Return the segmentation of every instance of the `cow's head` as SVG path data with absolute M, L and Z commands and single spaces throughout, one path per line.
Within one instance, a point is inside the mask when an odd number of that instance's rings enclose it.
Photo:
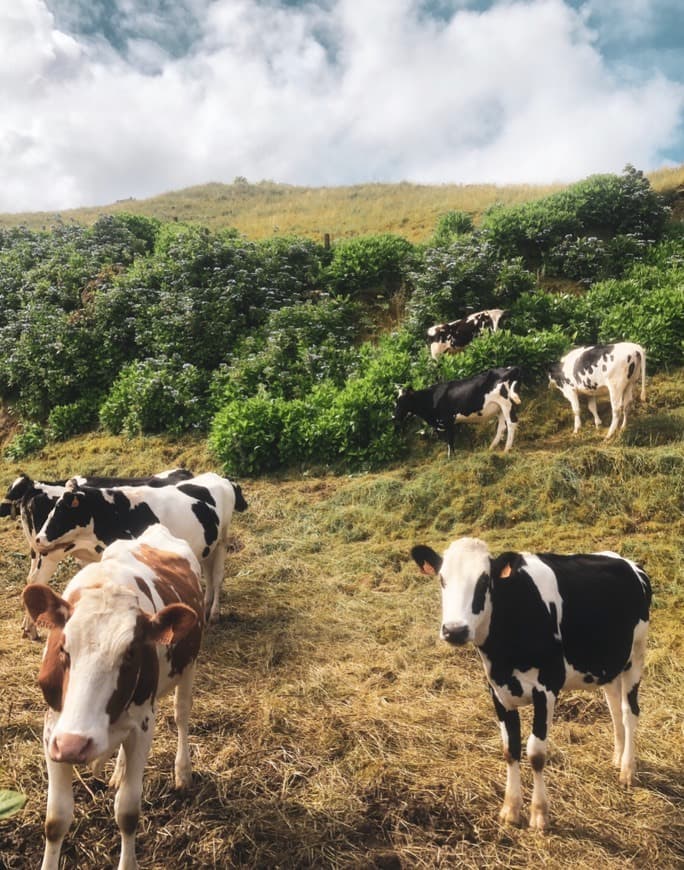
M 414 390 L 409 387 L 399 387 L 398 393 L 392 418 L 393 422 L 397 425 L 406 419 L 409 413 L 413 412 L 413 405 L 412 398 L 414 394 Z
M 413 547 L 411 554 L 423 573 L 439 577 L 442 589 L 442 618 L 440 638 L 456 646 L 472 641 L 479 645 L 486 639 L 491 613 L 491 594 L 490 555 L 485 542 L 474 538 L 461 538 L 450 545 L 442 557 L 428 546 L 420 545 Z
M 17 514 L 22 498 L 30 492 L 34 483 L 32 479 L 25 474 L 21 474 L 10 486 L 2 502 L 0 502 L 0 516 L 4 517 L 11 516 L 13 519 Z
M 38 680 L 46 701 L 55 713 L 46 748 L 53 761 L 73 763 L 89 763 L 106 753 L 110 753 L 125 736 L 130 726 L 126 713 L 132 704 L 139 705 L 154 699 L 158 678 L 158 661 L 155 645 L 176 643 L 184 638 L 197 623 L 197 614 L 185 604 L 170 604 L 152 616 L 140 610 L 136 594 L 131 590 L 106 581 L 102 586 L 86 587 L 70 601 L 62 599 L 44 584 L 28 584 L 23 593 L 24 605 L 36 623 L 50 629 Z
M 63 544 L 80 535 L 93 521 L 92 493 L 88 493 L 73 480 L 68 481 L 66 491 L 59 497 L 36 536 L 36 546 L 43 552 L 48 552 L 53 549 L 56 543 Z

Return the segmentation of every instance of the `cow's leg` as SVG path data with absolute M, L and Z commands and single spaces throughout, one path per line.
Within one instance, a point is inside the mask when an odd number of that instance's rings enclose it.
M 489 447 L 490 450 L 495 448 L 501 442 L 507 423 L 503 411 L 499 407 L 497 415 L 497 428 L 493 439 Z
M 623 723 L 622 711 L 621 688 L 622 679 L 620 674 L 614 681 L 603 686 L 604 692 L 609 709 L 613 726 L 614 738 L 614 743 L 613 766 L 620 768 L 625 742 L 625 731 Z
M 601 419 L 598 413 L 597 406 L 597 400 L 596 396 L 589 396 L 587 403 L 588 409 L 592 415 L 594 420 L 595 426 L 597 429 L 601 427 L 602 423 Z
M 108 784 L 110 788 L 118 789 L 122 782 L 125 773 L 126 759 L 125 751 L 122 744 L 118 751 L 114 770 Z
M 580 406 L 578 394 L 575 390 L 569 390 L 564 393 L 569 402 L 570 402 L 574 417 L 574 426 L 573 431 L 575 435 L 578 432 L 581 426 Z
M 220 615 L 220 594 L 225 565 L 225 544 L 219 541 L 212 552 L 203 563 L 206 585 L 204 603 L 206 624 L 212 624 L 218 622 Z
M 636 767 L 635 740 L 639 714 L 638 692 L 644 665 L 646 644 L 647 624 L 642 622 L 636 628 L 631 657 L 631 667 L 622 674 L 621 694 L 622 698 L 622 718 L 625 735 L 625 742 L 620 767 L 620 782 L 629 787 L 633 782 Z
M 529 824 L 532 829 L 544 830 L 548 824 L 548 800 L 543 777 L 543 771 L 546 759 L 547 738 L 554 711 L 555 697 L 552 692 L 533 689 L 532 695 L 534 711 L 532 732 L 527 743 L 527 753 L 533 772 L 533 791 L 531 803 Z
M 623 397 L 623 409 L 621 429 L 624 429 L 626 425 L 628 413 L 630 409 L 634 399 L 633 386 L 633 382 L 629 381 Z
M 125 753 L 125 761 L 122 779 L 114 800 L 115 817 L 121 836 L 121 853 L 117 870 L 136 870 L 137 864 L 135 853 L 135 839 L 140 813 L 143 777 L 143 773 L 151 745 L 154 728 L 153 718 L 151 716 L 147 732 L 137 728 L 131 731 L 122 745 Z
M 193 686 L 195 670 L 195 664 L 193 663 L 186 667 L 175 690 L 174 701 L 174 716 L 178 734 L 178 741 L 175 762 L 175 787 L 179 789 L 189 787 L 192 780 L 192 767 L 189 746 L 189 720 L 193 698 Z
M 63 840 L 72 822 L 74 805 L 72 782 L 72 764 L 54 762 L 50 757 L 46 749 L 45 753 L 48 781 L 47 805 L 45 823 L 45 834 L 46 838 L 44 854 L 41 870 L 57 870 Z M 51 715 L 49 711 L 45 716 L 44 735 L 43 739 L 45 748 L 49 739 L 51 728 Z
M 610 439 L 614 434 L 623 416 L 624 398 L 622 392 L 614 386 L 609 383 L 608 385 L 610 400 L 612 415 L 611 423 L 605 439 Z
M 500 820 L 505 823 L 515 824 L 519 823 L 522 800 L 520 771 L 521 744 L 519 715 L 517 710 L 506 710 L 492 690 L 492 695 L 497 716 L 499 721 L 504 749 L 504 756 L 507 763 L 507 775 L 504 802 L 499 814 Z

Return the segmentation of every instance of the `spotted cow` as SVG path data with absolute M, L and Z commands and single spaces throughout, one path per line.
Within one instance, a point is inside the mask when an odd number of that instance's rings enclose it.
M 453 448 L 457 421 L 483 422 L 497 417 L 497 430 L 490 446 L 490 450 L 499 445 L 505 430 L 507 434 L 504 451 L 508 451 L 512 447 L 517 424 L 517 414 L 515 406 L 520 403 L 517 387 L 521 379 L 521 370 L 517 367 L 504 367 L 489 370 L 468 378 L 436 384 L 424 389 L 416 390 L 406 387 L 400 389 L 396 402 L 393 418 L 395 424 L 399 424 L 410 414 L 419 416 L 446 440 L 449 456 Z
M 563 357 L 548 373 L 550 386 L 556 386 L 570 403 L 574 414 L 574 434 L 581 427 L 579 395 L 588 395 L 588 406 L 597 428 L 602 425 L 597 409 L 597 397 L 608 396 L 611 405 L 612 419 L 606 438 L 611 439 L 619 425 L 623 430 L 627 421 L 627 414 L 633 400 L 634 387 L 641 377 L 641 402 L 645 401 L 646 354 L 644 348 L 637 344 L 628 342 L 575 348 Z
M 456 354 L 463 351 L 468 344 L 477 336 L 486 330 L 494 332 L 500 327 L 501 323 L 507 312 L 500 309 L 491 309 L 473 313 L 461 319 L 446 323 L 436 324 L 427 329 L 427 340 L 432 357 L 435 361 L 444 353 Z
M 534 780 L 529 825 L 543 830 L 548 824 L 548 802 L 543 779 L 549 729 L 560 690 L 603 687 L 615 731 L 613 763 L 620 769 L 620 782 L 631 786 L 635 773 L 635 734 L 639 716 L 638 692 L 644 664 L 651 597 L 650 580 L 639 565 L 612 552 L 572 555 L 548 553 L 509 552 L 493 557 L 483 541 L 468 537 L 453 541 L 442 556 L 426 545 L 415 546 L 411 553 L 423 573 L 439 576 L 442 588 L 442 617 L 440 637 L 454 647 L 473 641 L 481 657 L 501 730 L 508 772 L 501 821 L 517 824 L 522 804 L 520 781 L 521 736 L 518 707 L 533 705 L 533 726 L 526 748 Z
M 67 480 L 44 482 L 35 480 L 22 473 L 11 485 L 0 505 L 0 517 L 15 517 L 19 514 L 23 530 L 29 546 L 30 564 L 26 583 L 36 582 L 47 583 L 53 575 L 60 561 L 69 555 L 82 565 L 99 558 L 99 554 L 94 555 L 89 548 L 79 550 L 69 543 L 62 549 L 56 548 L 45 554 L 39 553 L 35 538 L 60 496 L 65 492 Z M 97 487 L 128 485 L 166 486 L 193 477 L 193 473 L 185 469 L 177 468 L 146 477 L 113 477 L 79 476 L 72 478 L 80 484 Z M 37 631 L 29 616 L 25 614 L 22 629 L 24 635 L 37 640 Z
M 173 534 L 187 542 L 201 563 L 206 582 L 205 603 L 207 621 L 218 621 L 220 610 L 219 598 L 233 510 L 243 511 L 248 507 L 240 487 L 216 474 L 209 472 L 168 486 L 123 486 L 99 488 L 79 484 L 76 480 L 69 481 L 63 494 L 57 501 L 36 537 L 37 548 L 44 555 L 70 544 L 79 551 L 88 550 L 93 559 L 97 559 L 105 547 L 118 539 L 136 538 L 150 525 L 161 522 Z
M 38 678 L 48 708 L 44 720 L 43 741 L 48 777 L 48 787 L 43 870 L 57 870 L 62 843 L 73 819 L 74 801 L 72 787 L 73 765 L 90 764 L 99 769 L 118 749 L 118 758 L 110 784 L 118 789 L 113 807 L 121 836 L 120 870 L 136 867 L 135 836 L 140 813 L 143 773 L 153 738 L 157 698 L 175 689 L 174 713 L 178 736 L 175 764 L 175 786 L 180 789 L 190 785 L 192 776 L 188 732 L 196 660 L 202 636 L 203 608 L 199 563 L 187 543 L 173 536 L 159 524 L 148 527 L 136 541 L 115 541 L 104 550 L 101 561 L 83 567 L 68 584 L 61 598 L 45 584 L 30 584 L 24 588 L 23 601 L 34 622 L 50 629 Z

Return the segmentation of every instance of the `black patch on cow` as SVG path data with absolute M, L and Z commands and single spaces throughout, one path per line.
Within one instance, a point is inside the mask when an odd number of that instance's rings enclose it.
M 588 684 L 592 684 L 594 682 L 594 678 L 591 674 L 587 674 L 583 677 L 583 681 Z
M 215 500 L 208 488 L 194 484 L 181 484 L 176 487 L 180 491 L 199 501 L 215 506 L 216 504 Z
M 245 499 L 240 486 L 238 484 L 232 483 L 235 495 L 235 511 L 242 512 L 248 509 L 248 504 Z
M 632 378 L 634 374 L 636 366 L 634 361 L 633 361 L 629 363 L 628 370 L 628 379 Z
M 618 558 L 594 554 L 576 555 L 538 554 L 539 558 L 554 572 L 563 604 L 561 627 L 564 654 L 568 662 L 580 673 L 592 675 L 599 684 L 611 682 L 622 672 L 630 658 L 635 628 L 639 620 L 648 621 L 651 593 L 650 582 L 642 571 L 638 577 L 628 562 Z
M 627 694 L 627 698 L 630 706 L 631 711 L 635 716 L 639 716 L 640 712 L 638 701 L 638 693 L 640 684 L 638 681 Z
M 533 687 L 532 695 L 533 710 L 534 708 L 532 731 L 537 738 L 542 741 L 546 740 L 547 736 L 548 719 L 547 704 L 547 698 L 545 693 Z
M 584 352 L 576 359 L 573 368 L 573 373 L 574 379 L 577 384 L 581 383 L 585 373 L 596 368 L 602 362 L 614 351 L 614 344 L 608 344 L 606 345 L 598 345 L 586 348 Z
M 504 398 L 508 398 L 508 390 L 505 384 L 503 386 L 502 384 L 500 391 L 500 395 Z
M 211 545 L 217 540 L 218 536 L 219 518 L 217 512 L 211 507 L 203 501 L 198 500 L 192 504 L 191 510 L 195 515 L 202 526 L 207 547 L 203 555 L 206 556 L 211 549 Z
M 506 729 L 508 746 L 507 750 L 508 754 L 507 761 L 520 761 L 521 753 L 520 719 L 517 709 L 508 710 L 503 706 L 490 685 L 490 691 L 493 701 L 497 718 L 504 724 Z
M 549 606 L 549 610 L 551 617 L 554 634 L 558 634 L 559 632 L 558 617 L 556 604 L 554 602 L 550 602 Z
M 472 603 L 472 610 L 473 614 L 479 614 L 484 609 L 487 591 L 489 587 L 490 579 L 489 574 L 483 572 L 478 579 L 476 585 Z

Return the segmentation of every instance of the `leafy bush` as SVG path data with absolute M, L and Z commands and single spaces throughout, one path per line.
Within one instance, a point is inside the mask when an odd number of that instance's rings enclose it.
M 205 398 L 205 377 L 196 367 L 178 360 L 158 359 L 149 359 L 142 361 L 135 361 L 122 369 L 100 409 L 100 421 L 113 434 L 123 433 L 130 435 L 142 433 L 165 432 L 178 435 L 191 429 L 204 428 L 207 424 L 207 404 Z
M 472 217 L 468 214 L 462 211 L 453 210 L 446 213 L 440 217 L 437 223 L 433 240 L 433 245 L 438 246 L 443 246 L 452 242 L 455 237 L 473 232 L 474 226 Z
M 238 476 L 263 472 L 277 468 L 280 464 L 280 457 L 278 447 L 282 425 L 282 401 L 260 395 L 242 400 L 235 400 L 228 403 L 218 411 L 213 420 L 210 431 L 209 442 L 210 448 L 223 464 L 225 474 Z
M 50 412 L 47 419 L 46 434 L 49 440 L 65 440 L 75 435 L 91 429 L 98 419 L 98 409 L 102 397 L 97 394 L 92 394 L 72 403 L 61 405 L 56 405 Z
M 14 436 L 4 451 L 5 457 L 11 460 L 17 460 L 41 449 L 45 443 L 45 434 L 42 427 L 38 424 L 25 423 L 21 432 Z
M 402 237 L 390 234 L 361 237 L 339 242 L 334 245 L 331 261 L 321 276 L 325 286 L 336 295 L 344 295 L 358 298 L 362 295 L 378 294 L 388 298 L 395 294 L 402 286 L 408 274 L 418 261 L 418 252 L 410 242 Z

